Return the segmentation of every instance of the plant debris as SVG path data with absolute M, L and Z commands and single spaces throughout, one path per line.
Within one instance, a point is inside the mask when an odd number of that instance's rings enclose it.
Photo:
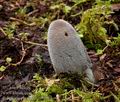
M 82 80 L 81 76 L 74 75 L 62 74 L 60 76 L 56 76 L 50 60 L 49 54 L 47 48 L 47 30 L 50 22 L 56 19 L 64 19 L 71 23 L 80 33 L 78 26 L 81 20 L 83 12 L 92 8 L 95 3 L 95 1 L 86 0 L 82 0 L 82 2 L 78 2 L 77 0 L 60 0 L 56 1 L 52 0 L 28 0 L 30 1 L 24 0 L 0 0 L 0 102 L 13 102 L 14 98 L 18 102 L 31 102 L 26 99 L 30 97 L 29 96 L 33 97 L 32 102 L 38 102 L 34 100 L 36 100 L 39 95 L 42 95 L 43 97 L 40 96 L 40 100 L 46 100 L 43 102 L 47 102 L 49 98 L 49 102 L 57 101 L 58 102 L 64 101 L 69 102 L 74 102 L 72 101 L 78 102 L 82 101 L 84 102 L 93 100 L 96 102 L 102 101 L 103 102 L 120 102 L 120 44 L 119 40 L 120 30 L 120 14 L 119 3 L 112 4 L 112 12 L 109 17 L 104 19 L 104 24 L 98 25 L 104 27 L 103 33 L 106 28 L 106 38 L 105 42 L 97 42 L 100 46 L 95 43 L 92 44 L 96 46 L 91 46 L 84 38 L 84 34 L 82 39 L 88 49 L 88 53 L 90 57 L 93 64 L 93 69 L 95 77 L 97 81 L 97 85 L 94 86 L 84 80 Z M 103 17 L 103 14 L 99 15 L 95 14 L 98 17 Z M 36 72 L 39 74 L 35 76 Z M 99 55 L 97 51 L 100 51 Z M 95 18 L 93 19 L 99 19 Z

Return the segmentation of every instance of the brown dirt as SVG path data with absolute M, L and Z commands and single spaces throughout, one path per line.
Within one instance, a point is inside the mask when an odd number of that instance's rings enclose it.
M 0 73 L 0 98 L 1 102 L 10 102 L 10 98 L 14 97 L 18 99 L 18 100 L 22 100 L 24 96 L 26 98 L 34 87 L 31 86 L 26 83 L 31 80 L 34 73 L 38 72 L 42 75 L 48 76 L 49 77 L 54 74 L 54 71 L 52 67 L 47 48 L 44 46 L 29 44 L 19 38 L 18 35 L 21 32 L 28 32 L 30 35 L 27 37 L 28 41 L 35 42 L 41 44 L 46 44 L 46 40 L 42 39 L 44 32 L 46 28 L 43 28 L 35 26 L 30 27 L 20 23 L 14 33 L 15 38 L 11 39 L 8 39 L 0 29 L 0 65 L 8 66 L 7 67 L 7 69 L 2 73 Z M 114 92 L 118 90 L 120 87 L 120 54 L 117 54 L 118 53 L 120 52 L 120 48 L 112 48 L 108 47 L 104 52 L 104 53 L 98 56 L 95 51 L 92 50 L 88 51 L 89 54 L 94 65 L 94 73 L 99 85 L 95 89 L 98 90 L 104 94 L 102 95 L 107 95 L 110 91 Z M 1 7 L 0 10 L 0 27 L 2 28 L 6 26 L 10 20 L 10 17 L 20 18 L 20 17 L 19 15 L 18 17 L 13 13 L 20 7 L 24 7 L 26 4 L 26 0 L 18 0 L 19 2 L 15 0 L 8 0 L 10 1 L 4 0 L 6 1 L 2 0 L 0 2 Z M 40 5 L 36 5 L 39 11 L 33 15 L 38 16 L 43 13 L 47 11 L 47 6 L 41 3 Z M 116 10 L 116 14 L 112 15 L 112 17 L 116 22 L 118 25 L 120 21 L 120 14 Z M 11 57 L 12 59 L 12 63 L 16 64 L 15 66 L 6 64 L 5 59 L 7 57 Z M 36 57 L 35 56 L 36 54 L 40 54 L 42 59 L 42 64 L 36 61 Z M 114 52 L 116 52 L 117 55 L 114 55 Z M 115 31 L 110 31 L 113 32 L 117 32 Z M 78 21 L 72 20 L 76 22 Z M 21 19 L 25 19 L 23 18 L 21 18 Z M 27 11 L 30 12 L 32 11 Z M 119 27 L 120 29 L 120 24 Z

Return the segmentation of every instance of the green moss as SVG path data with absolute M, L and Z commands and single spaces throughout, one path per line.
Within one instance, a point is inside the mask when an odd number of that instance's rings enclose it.
M 96 3 L 97 4 L 92 7 L 92 8 L 85 11 L 83 13 L 80 24 L 79 24 L 75 27 L 78 29 L 79 33 L 83 35 L 83 39 L 85 40 L 85 44 L 86 44 L 88 48 L 92 48 L 99 49 L 104 48 L 106 46 L 107 34 L 106 34 L 107 32 L 105 28 L 103 26 L 105 23 L 105 21 L 110 14 L 111 13 L 110 8 L 110 2 L 103 2 L 98 0 Z

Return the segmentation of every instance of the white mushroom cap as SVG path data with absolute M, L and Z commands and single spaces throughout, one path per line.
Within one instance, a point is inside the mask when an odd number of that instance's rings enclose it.
M 60 19 L 53 21 L 50 25 L 48 31 L 48 49 L 52 63 L 56 73 L 67 72 L 76 73 L 76 72 L 81 74 L 86 73 L 86 76 L 91 80 L 89 81 L 94 82 L 94 78 L 91 67 L 92 67 L 92 64 L 90 59 L 87 53 L 86 49 L 81 40 L 77 35 L 77 33 L 74 28 L 73 28 L 71 24 L 68 23 L 68 22 L 61 19 Z M 89 68 L 89 72 L 88 70 Z

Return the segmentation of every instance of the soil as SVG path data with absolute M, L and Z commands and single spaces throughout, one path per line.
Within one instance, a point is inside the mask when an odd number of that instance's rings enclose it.
M 39 73 L 43 76 L 51 77 L 54 73 L 54 70 L 51 63 L 48 51 L 46 45 L 46 39 L 42 39 L 45 31 L 48 27 L 50 25 L 45 25 L 45 27 L 34 26 L 29 26 L 19 22 L 14 32 L 14 38 L 9 39 L 9 38 L 5 36 L 4 31 L 0 30 L 0 66 L 3 65 L 7 67 L 7 68 L 4 72 L 0 72 L 0 98 L 1 102 L 10 102 L 11 98 L 17 98 L 18 101 L 22 100 L 24 97 L 28 97 L 28 96 L 34 88 L 34 85 L 29 85 L 28 83 L 31 79 L 32 81 L 33 76 L 35 73 Z M 90 49 L 88 49 L 88 53 L 92 61 L 94 68 L 94 72 L 96 79 L 98 83 L 98 86 L 96 86 L 95 90 L 98 90 L 104 94 L 102 95 L 107 95 L 110 91 L 115 92 L 120 89 L 120 45 L 119 47 L 112 49 L 114 48 L 108 47 L 106 48 L 103 54 L 99 55 L 97 55 L 95 51 Z M 4 0 L 0 0 L 0 29 L 5 27 L 9 22 L 14 21 L 12 18 L 16 18 L 15 20 L 19 19 L 25 19 L 20 16 L 16 15 L 15 16 L 15 12 L 19 7 L 23 7 L 25 6 L 27 1 L 25 0 L 18 0 L 18 2 L 15 0 L 8 0 L 10 1 Z M 37 10 L 33 15 L 37 17 L 38 16 L 39 16 L 45 12 L 47 12 L 49 3 L 45 5 L 41 3 L 40 5 L 35 4 L 37 5 L 34 7 L 38 8 L 38 12 Z M 116 13 L 112 14 L 111 17 L 118 25 L 118 26 L 120 30 L 120 10 L 117 9 Z M 26 39 L 28 39 L 27 42 L 23 39 L 21 39 L 18 35 L 22 32 L 30 33 L 29 34 Z M 12 64 L 8 64 L 5 60 L 8 56 L 12 58 Z M 116 37 L 117 32 L 120 32 L 113 29 L 109 33 L 109 34 L 113 34 L 114 33 Z M 37 60 L 37 55 L 41 55 L 39 56 L 42 60 L 42 63 Z M 27 13 L 33 12 L 33 8 L 29 6 L 29 10 Z M 76 19 L 71 22 L 77 22 L 77 20 Z M 29 43 L 34 42 L 38 44 Z M 111 101 L 109 100 L 105 100 L 109 102 Z M 44 45 L 39 45 L 42 44 Z

